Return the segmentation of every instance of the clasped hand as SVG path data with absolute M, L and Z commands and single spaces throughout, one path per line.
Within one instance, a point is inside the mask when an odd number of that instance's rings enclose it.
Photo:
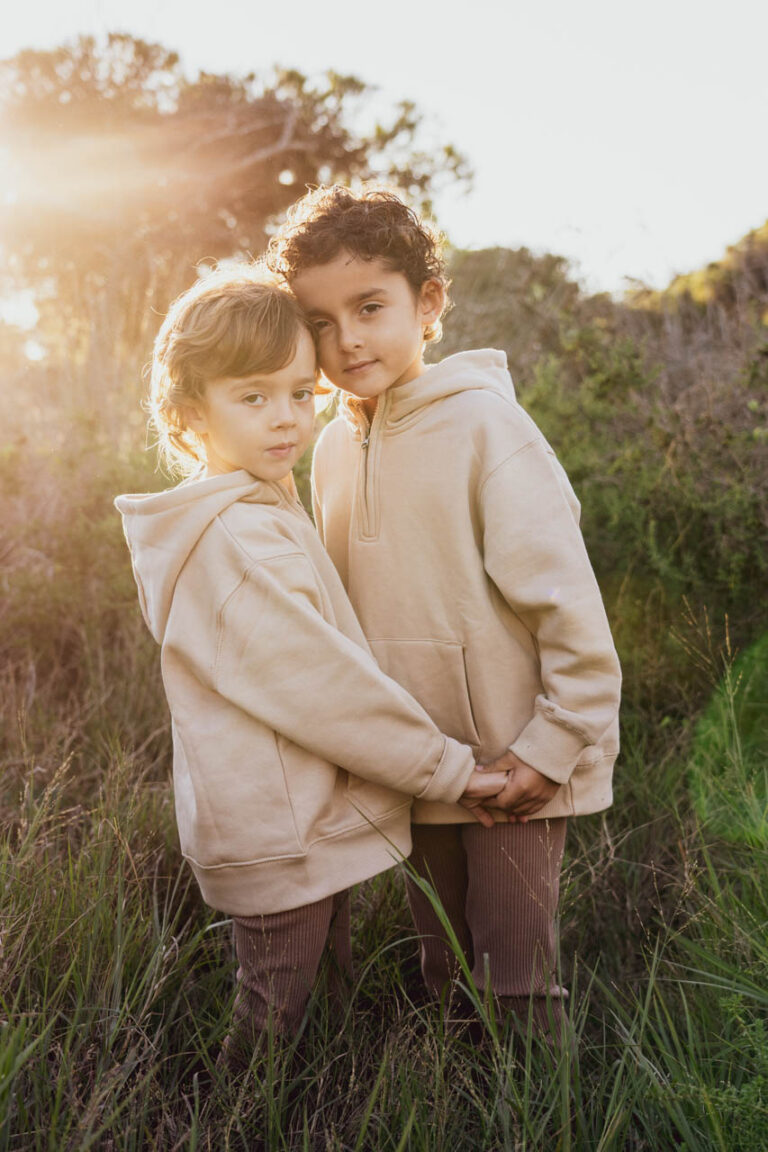
M 488 808 L 500 809 L 507 813 L 507 821 L 525 823 L 552 799 L 558 790 L 558 784 L 518 758 L 513 752 L 508 751 L 490 763 L 478 766 L 459 802 L 471 811 L 485 827 L 492 827 L 495 822 Z

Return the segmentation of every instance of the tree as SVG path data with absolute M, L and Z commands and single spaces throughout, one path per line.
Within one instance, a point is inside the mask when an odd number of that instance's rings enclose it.
M 330 72 L 316 82 L 291 69 L 277 72 L 270 80 L 203 73 L 191 80 L 185 78 L 176 52 L 123 34 L 110 34 L 102 44 L 87 36 L 53 50 L 23 52 L 0 64 L 0 101 L 10 191 L 0 237 L 6 256 L 6 274 L 17 284 L 44 286 L 73 320 L 85 316 L 106 292 L 119 303 L 125 338 L 136 340 L 148 297 L 158 310 L 189 276 L 191 266 L 199 261 L 261 251 L 271 223 L 310 184 L 380 178 L 394 183 L 422 205 L 441 181 L 469 178 L 466 162 L 451 146 L 417 150 L 423 119 L 410 102 L 400 103 L 389 124 L 376 124 L 369 133 L 354 129 L 354 119 L 371 90 L 359 79 Z

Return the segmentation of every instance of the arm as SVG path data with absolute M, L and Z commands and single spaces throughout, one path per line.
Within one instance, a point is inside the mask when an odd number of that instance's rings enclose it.
M 268 559 L 247 564 L 239 583 L 220 609 L 216 664 L 198 672 L 217 692 L 273 730 L 324 759 L 373 782 L 422 798 L 456 802 L 463 793 L 475 766 L 471 751 L 440 733 L 420 706 L 396 683 L 384 675 L 368 650 L 343 634 L 325 618 L 322 588 L 318 585 L 312 565 L 302 552 L 286 549 Z M 184 658 L 194 661 L 195 655 L 191 642 Z
M 615 718 L 619 703 L 620 671 L 601 597 L 557 462 L 543 439 L 536 438 L 504 461 L 486 480 L 481 491 L 486 570 L 508 604 L 532 634 L 538 651 L 542 689 L 536 698 L 533 716 L 509 747 L 517 760 L 505 766 L 530 768 L 557 785 L 567 781 L 584 748 L 597 742 Z

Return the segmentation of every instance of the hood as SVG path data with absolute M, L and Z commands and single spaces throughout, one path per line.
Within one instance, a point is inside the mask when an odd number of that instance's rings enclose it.
M 387 406 L 383 421 L 388 425 L 395 424 L 434 402 L 460 392 L 476 390 L 492 391 L 509 398 L 515 398 L 514 386 L 508 370 L 506 353 L 495 349 L 481 349 L 457 353 L 436 364 L 428 366 L 421 375 L 387 393 Z M 346 394 L 341 401 L 341 411 L 357 428 L 360 424 L 361 401 Z
M 296 502 L 296 494 L 291 477 L 291 489 L 276 483 L 258 480 L 242 470 L 215 477 L 188 480 L 169 490 L 148 494 L 127 494 L 116 497 L 114 504 L 122 516 L 124 532 L 130 552 L 143 616 L 155 640 L 162 643 L 176 581 L 190 554 L 207 528 L 227 507 L 238 501 L 278 505 Z

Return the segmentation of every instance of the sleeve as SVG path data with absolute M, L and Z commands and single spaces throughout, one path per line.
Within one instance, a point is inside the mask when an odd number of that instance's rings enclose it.
M 360 777 L 422 799 L 455 802 L 463 792 L 475 765 L 471 750 L 439 732 L 424 710 L 403 688 L 383 673 L 369 651 L 342 633 L 324 617 L 322 593 L 311 564 L 302 552 L 253 563 L 221 611 L 213 685 L 219 693 L 273 730 L 320 757 Z
M 536 439 L 507 459 L 487 478 L 481 491 L 485 569 L 505 600 L 532 635 L 538 648 L 542 691 L 535 699 L 534 715 L 510 747 L 518 757 L 558 783 L 567 782 L 584 748 L 598 742 L 618 713 L 621 680 L 620 669 L 600 593 L 576 519 L 577 503 L 570 500 L 570 486 L 552 451 L 543 439 Z

